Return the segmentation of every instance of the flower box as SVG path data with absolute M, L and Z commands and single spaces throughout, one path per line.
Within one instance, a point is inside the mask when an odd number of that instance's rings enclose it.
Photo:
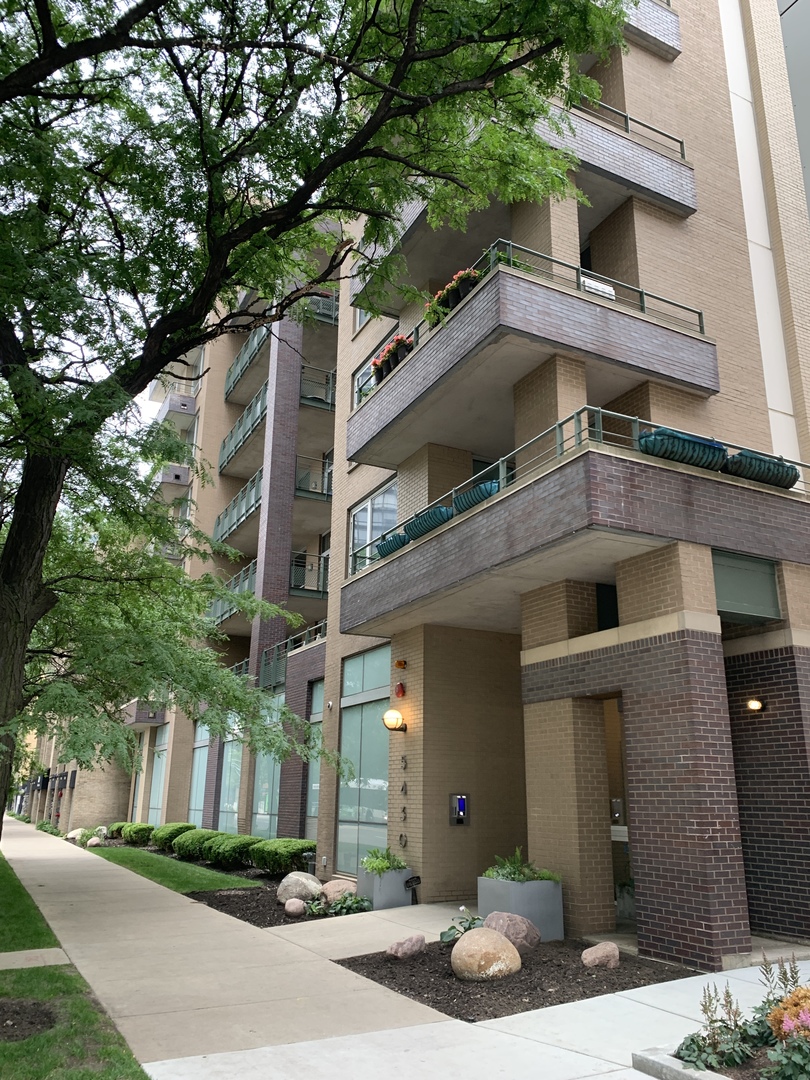
M 412 541 L 423 536 L 452 518 L 453 512 L 452 507 L 436 506 L 419 513 L 411 520 L 405 523 L 403 527 L 404 531 Z
M 409 543 L 411 538 L 407 535 L 402 533 L 395 533 L 376 544 L 376 549 L 379 556 L 383 558 L 391 554 L 400 549 Z
M 725 445 L 714 440 L 685 434 L 663 427 L 659 427 L 652 431 L 643 433 L 639 438 L 639 448 L 643 453 L 714 471 L 720 470 L 728 457 Z
M 560 882 L 541 880 L 519 882 L 478 876 L 478 914 L 483 919 L 494 911 L 506 912 L 522 916 L 530 920 L 539 930 L 542 941 L 564 939 L 562 896 L 562 886 Z
M 389 870 L 381 875 L 370 873 L 359 866 L 357 880 L 357 895 L 370 899 L 374 910 L 407 906 L 411 904 L 411 894 L 405 887 L 405 883 L 412 875 L 412 870 L 408 868 L 401 870 Z
M 479 483 L 455 496 L 453 500 L 453 505 L 456 512 L 460 513 L 470 509 L 499 491 L 499 481 L 493 480 Z
M 799 469 L 794 465 L 787 463 L 783 459 L 761 454 L 745 449 L 728 458 L 721 471 L 728 474 L 785 489 L 791 488 L 798 482 L 800 475 Z

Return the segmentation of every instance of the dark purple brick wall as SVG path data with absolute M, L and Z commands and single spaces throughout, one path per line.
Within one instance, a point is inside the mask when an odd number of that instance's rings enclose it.
M 311 682 L 324 678 L 326 647 L 325 641 L 291 654 L 288 658 L 286 675 L 285 700 L 290 710 L 302 719 L 308 719 L 311 705 Z M 282 765 L 280 781 L 278 827 L 278 837 L 303 837 L 305 824 L 308 765 L 296 755 Z
M 810 938 L 810 764 L 807 757 L 810 740 L 810 649 L 783 648 L 727 658 L 726 667 L 729 705 L 736 771 L 743 853 L 746 869 L 751 927 L 754 932 Z M 760 713 L 750 712 L 745 703 L 752 696 L 765 700 L 766 708 Z
M 623 705 L 628 814 L 636 895 L 639 950 L 646 955 L 685 962 L 706 970 L 720 970 L 725 954 L 748 952 L 751 947 L 722 649 L 719 635 L 684 631 L 527 666 L 523 671 L 524 702 L 621 693 Z
M 218 828 L 219 820 L 223 751 L 223 740 L 217 737 L 210 739 L 205 781 L 202 823 L 203 828 Z

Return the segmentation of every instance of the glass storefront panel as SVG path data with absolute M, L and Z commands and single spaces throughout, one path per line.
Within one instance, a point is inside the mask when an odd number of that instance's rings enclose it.
M 272 839 L 277 836 L 279 795 L 281 767 L 275 757 L 265 754 L 257 756 L 256 760 L 251 831 L 252 835 Z
M 169 734 L 169 725 L 165 724 L 156 729 L 155 737 L 154 753 L 150 788 L 147 822 L 156 826 L 161 823 L 166 765 L 167 750 Z
M 234 739 L 224 743 L 223 751 L 222 778 L 219 809 L 219 820 L 218 829 L 223 832 L 238 833 L 238 804 L 242 759 L 242 744 Z
M 202 827 L 202 821 L 204 804 L 205 782 L 208 762 L 209 744 L 209 731 L 204 724 L 197 722 L 195 726 L 194 743 L 192 754 L 192 769 L 188 817 L 188 821 L 198 827 Z

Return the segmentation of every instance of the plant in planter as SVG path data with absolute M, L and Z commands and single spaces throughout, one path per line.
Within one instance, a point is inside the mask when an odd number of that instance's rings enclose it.
M 374 377 L 376 385 L 380 384 L 383 380 L 386 374 L 388 374 L 390 370 L 390 365 L 388 371 L 384 370 L 382 358 L 381 356 L 376 356 L 371 362 L 371 367 Z
M 390 847 L 384 849 L 371 848 L 360 862 L 357 883 L 357 896 L 370 898 L 374 910 L 403 906 L 410 904 L 410 893 L 405 887 L 405 881 L 412 876 L 411 871 L 400 857 L 391 852 Z
M 425 311 L 424 318 L 429 327 L 433 328 L 439 324 L 449 311 L 449 307 L 446 302 L 446 289 L 442 289 L 435 293 L 431 300 L 425 302 Z
M 517 847 L 513 856 L 496 858 L 496 864 L 488 868 L 478 879 L 478 905 L 479 915 L 484 918 L 495 910 L 520 915 L 528 919 L 537 927 L 543 941 L 564 939 L 561 876 L 549 870 L 537 868 L 534 864 L 523 859 L 521 849 Z
M 392 340 L 388 347 L 392 352 L 392 361 L 393 367 L 404 359 L 411 352 L 414 346 L 413 337 L 407 337 L 398 333 Z
M 481 275 L 478 271 L 472 268 L 467 268 L 457 272 L 447 287 L 449 289 L 455 287 L 458 289 L 460 300 L 463 300 L 472 290 L 480 279 Z

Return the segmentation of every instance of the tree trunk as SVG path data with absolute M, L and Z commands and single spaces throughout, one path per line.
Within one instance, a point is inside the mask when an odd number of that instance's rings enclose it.
M 30 454 L 25 461 L 9 528 L 0 558 L 0 807 L 5 807 L 9 794 L 14 747 L 16 743 L 18 718 L 24 704 L 25 669 L 28 646 L 37 623 L 56 604 L 57 596 L 43 584 L 43 566 L 58 504 L 67 470 L 67 462 L 64 458 Z

